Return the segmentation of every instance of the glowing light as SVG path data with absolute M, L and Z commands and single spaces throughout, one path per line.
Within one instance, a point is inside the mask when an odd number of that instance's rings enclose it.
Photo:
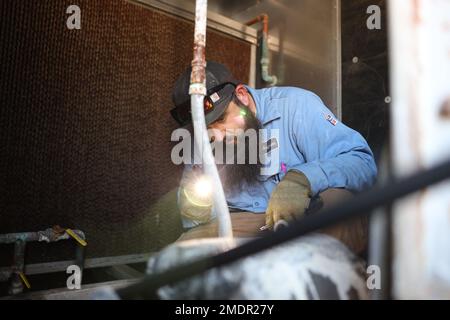
M 201 199 L 209 198 L 211 196 L 212 192 L 212 185 L 210 180 L 206 176 L 202 176 L 196 181 L 194 187 L 195 196 Z

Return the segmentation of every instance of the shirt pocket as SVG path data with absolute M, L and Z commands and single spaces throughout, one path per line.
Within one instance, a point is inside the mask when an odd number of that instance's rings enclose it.
M 266 170 L 265 173 L 267 174 L 261 174 L 258 178 L 259 181 L 264 182 L 271 180 L 272 180 L 276 183 L 279 183 L 283 178 L 287 172 L 289 166 L 287 161 L 280 160 L 275 163 L 271 164 L 271 168 Z
M 272 164 L 270 168 L 266 168 L 268 167 L 261 168 L 261 173 L 258 177 L 258 180 L 261 182 L 265 182 L 276 177 L 280 172 L 280 166 L 277 162 L 277 164 Z

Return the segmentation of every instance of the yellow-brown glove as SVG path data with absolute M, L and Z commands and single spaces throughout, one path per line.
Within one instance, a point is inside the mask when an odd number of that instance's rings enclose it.
M 206 178 L 194 172 L 191 172 L 190 174 L 183 178 L 180 189 L 179 196 L 179 206 L 181 215 L 191 220 L 194 220 L 202 224 L 210 221 L 212 209 L 213 199 L 210 185 L 208 189 L 208 182 L 202 179 Z
M 281 220 L 289 221 L 303 215 L 306 209 L 308 208 L 312 194 L 310 183 L 306 176 L 302 173 L 298 171 L 289 171 L 275 189 L 272 193 L 266 213 L 266 227 L 273 228 L 275 224 Z

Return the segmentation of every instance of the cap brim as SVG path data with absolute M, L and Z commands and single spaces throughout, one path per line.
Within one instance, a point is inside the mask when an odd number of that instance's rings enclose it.
M 205 116 L 206 124 L 209 125 L 216 121 L 217 120 L 222 116 L 232 99 L 232 98 L 231 94 L 230 96 L 224 98 L 218 102 L 217 101 L 214 105 L 214 110 L 209 113 Z
M 209 113 L 205 115 L 206 126 L 208 126 L 213 123 L 220 118 L 225 111 L 228 105 L 231 101 L 232 100 L 232 96 L 230 96 L 225 98 L 219 102 L 215 103 L 214 110 Z M 186 129 L 190 131 L 193 131 L 193 124 L 191 120 L 190 122 L 180 128 Z

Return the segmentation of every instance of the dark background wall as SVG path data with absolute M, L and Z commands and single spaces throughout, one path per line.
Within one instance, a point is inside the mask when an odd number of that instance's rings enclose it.
M 56 224 L 84 230 L 89 238 L 88 256 L 103 256 L 136 253 L 155 250 L 175 239 L 181 231 L 172 209 L 164 205 L 173 201 L 167 193 L 177 186 L 181 169 L 170 162 L 170 134 L 176 125 L 169 115 L 171 88 L 178 74 L 189 64 L 192 57 L 193 23 L 118 0 L 49 0 L 45 1 L 1 0 L 0 8 L 0 233 L 40 230 Z M 343 70 L 343 120 L 364 135 L 377 153 L 388 133 L 388 106 L 384 100 L 389 94 L 388 78 L 386 1 L 363 1 L 342 0 Z M 207 58 L 227 64 L 237 77 L 246 82 L 249 71 L 250 46 L 242 41 L 214 32 L 207 32 Z M 73 258 L 73 243 L 59 243 L 50 245 L 30 245 L 26 262 Z M 82 12 L 82 30 L 66 29 L 66 8 L 72 4 L 80 5 Z M 368 30 L 366 8 L 376 3 L 382 8 L 382 30 Z M 0 246 L 0 265 L 9 264 L 12 253 L 12 246 Z M 352 63 L 353 57 L 358 57 L 358 63 Z
M 138 253 L 156 250 L 177 238 L 181 231 L 174 208 L 165 205 L 174 202 L 168 192 L 177 186 L 182 168 L 173 165 L 170 159 L 171 144 L 170 135 L 176 125 L 169 115 L 171 89 L 176 78 L 188 65 L 192 59 L 193 23 L 119 0 L 48 0 L 44 1 L 2 0 L 0 4 L 0 142 L 0 233 L 43 230 L 56 224 L 85 231 L 88 239 L 87 256 L 105 256 Z M 214 32 L 207 32 L 207 58 L 227 64 L 239 80 L 248 81 L 250 54 L 250 45 L 239 40 Z M 27 249 L 27 263 L 31 262 L 73 258 L 75 244 L 65 242 L 50 245 L 32 244 Z M 73 3 L 81 7 L 82 21 L 81 30 L 67 30 L 66 25 L 66 8 Z M 12 254 L 12 246 L 0 246 L 0 265 L 9 265 Z
M 343 104 L 343 121 L 347 124 L 361 133 L 368 141 L 378 157 L 381 147 L 389 135 L 389 108 L 390 104 L 385 102 L 385 98 L 389 95 L 389 80 L 388 41 L 387 6 L 385 0 L 361 0 L 357 1 L 351 0 L 342 0 L 342 58 Z M 381 9 L 381 15 L 382 21 L 381 30 L 369 30 L 365 24 L 369 16 L 366 12 L 369 5 L 378 5 Z M 353 62 L 354 57 L 358 57 L 358 63 Z

